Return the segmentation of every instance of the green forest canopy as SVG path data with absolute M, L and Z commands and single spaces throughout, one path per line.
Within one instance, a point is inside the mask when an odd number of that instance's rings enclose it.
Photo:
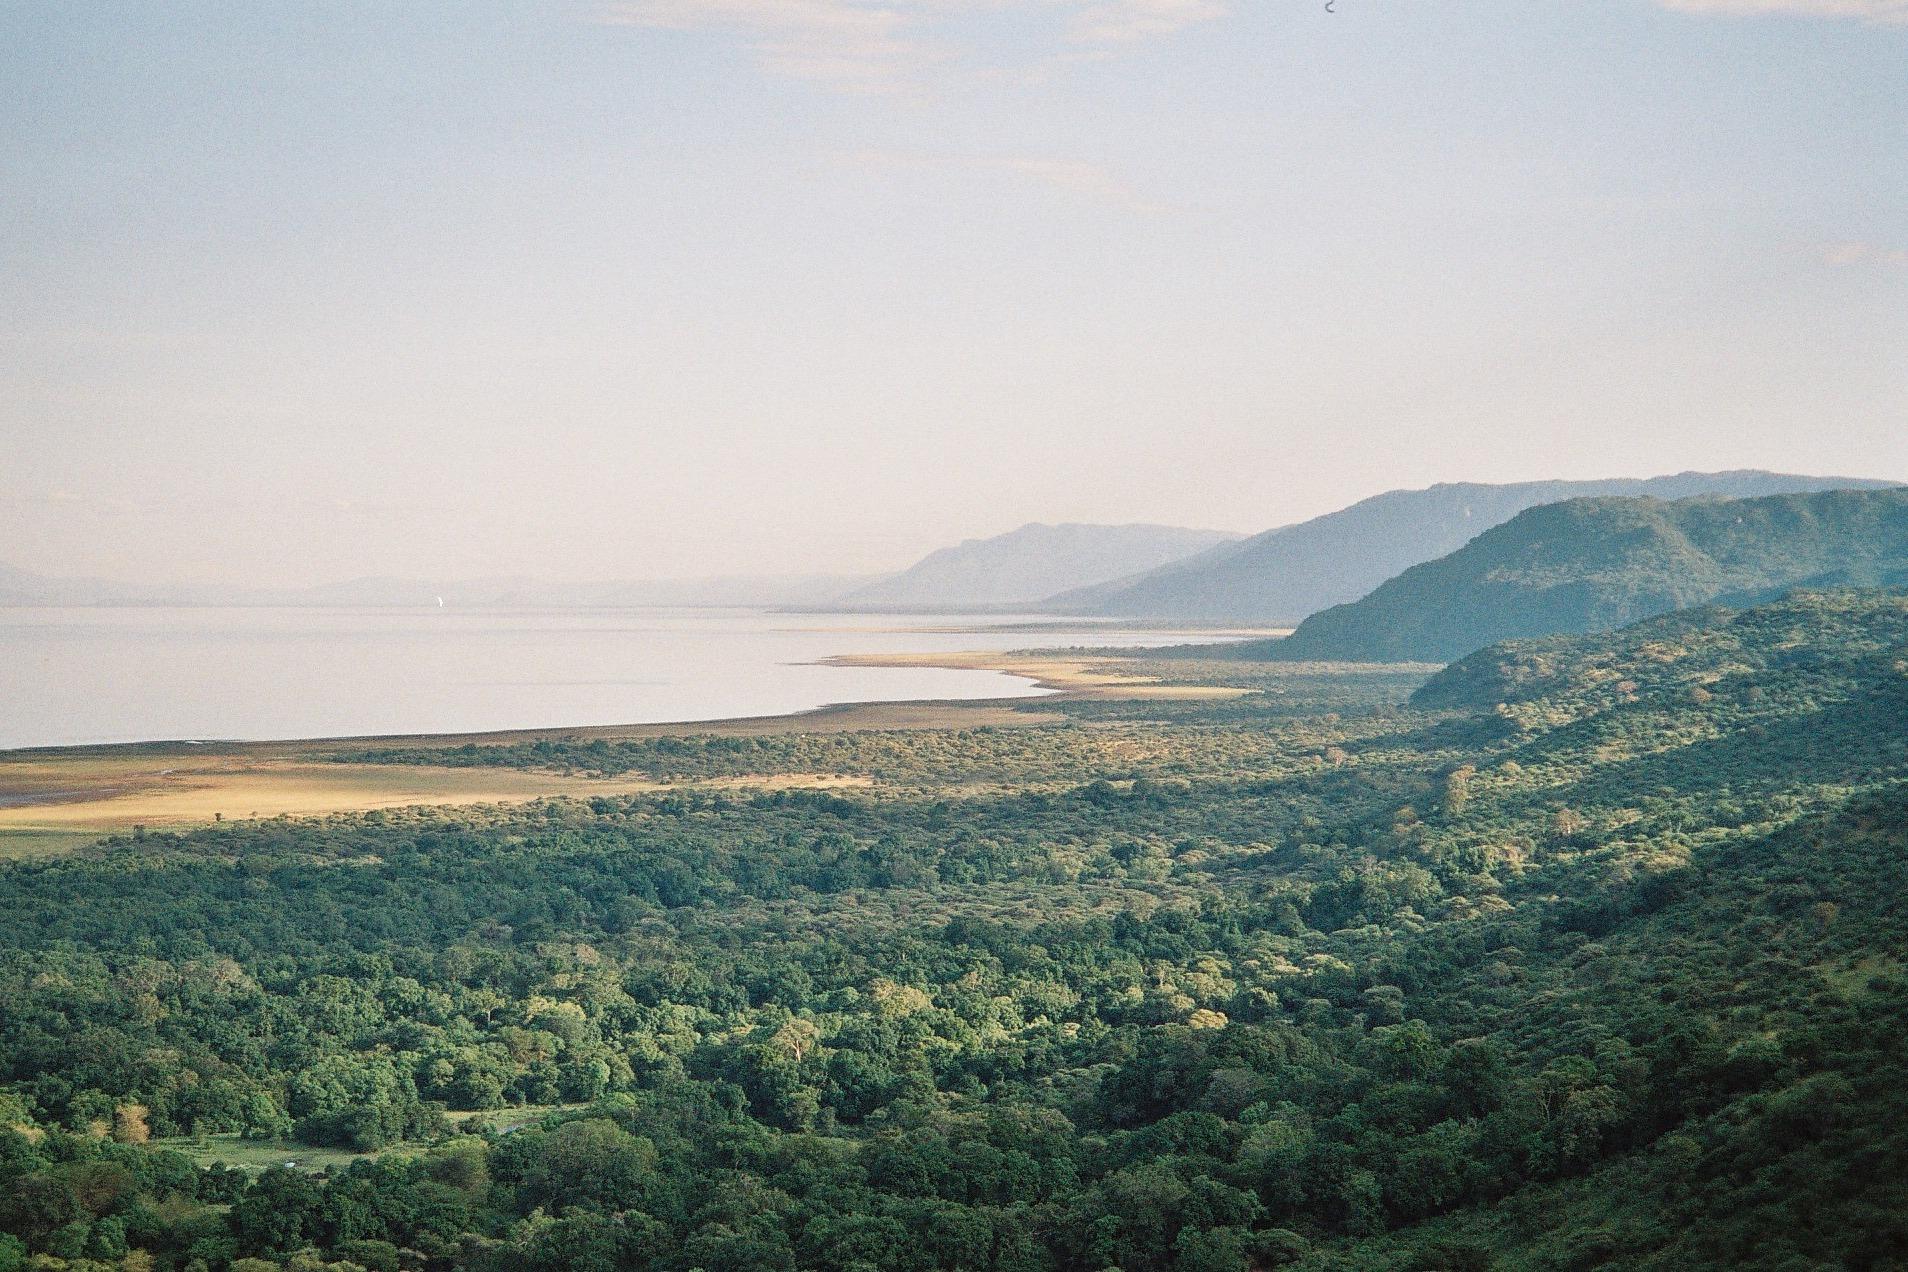
M 0 867 L 0 1231 L 0 1268 L 1029 1269 L 1893 1267 L 1908 1259 L 1908 913 L 1908 597 L 1823 591 L 1754 608 L 1676 613 L 1610 634 L 1499 646 L 1444 671 L 1160 660 L 1151 674 L 1227 674 L 1260 692 L 1226 703 L 1065 704 L 1067 723 L 1014 729 L 475 748 L 454 761 L 673 775 L 854 770 L 879 779 L 867 792 L 675 793 L 457 814 L 438 811 L 254 823 L 122 839 L 70 858 Z M 322 1146 L 346 1166 L 205 1170 L 205 1136 Z M 555 1106 L 517 1131 L 508 1109 Z

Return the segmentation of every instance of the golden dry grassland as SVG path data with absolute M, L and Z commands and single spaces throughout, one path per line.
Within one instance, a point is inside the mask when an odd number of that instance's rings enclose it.
M 132 828 L 177 829 L 223 820 L 320 815 L 412 807 L 455 807 L 520 803 L 555 796 L 584 797 L 662 789 L 664 785 L 635 777 L 589 778 L 526 770 L 341 763 L 260 755 L 237 743 L 228 749 L 199 748 L 199 755 L 115 754 L 102 750 L 0 757 L 0 856 L 23 856 L 65 851 Z M 725 778 L 696 784 L 703 787 L 864 785 L 865 778 L 783 774 L 759 778 Z

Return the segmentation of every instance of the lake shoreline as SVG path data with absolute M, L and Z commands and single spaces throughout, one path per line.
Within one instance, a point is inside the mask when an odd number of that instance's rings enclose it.
M 605 779 L 445 765 L 393 765 L 349 762 L 352 752 L 390 747 L 444 749 L 539 742 L 634 741 L 658 737 L 741 736 L 848 731 L 1031 727 L 1062 720 L 1055 712 L 1016 709 L 1012 703 L 1050 701 L 1046 698 L 835 704 L 798 712 L 723 720 L 456 733 L 218 742 L 161 741 L 0 751 L 0 859 L 50 855 L 80 849 L 106 836 L 138 829 L 177 830 L 276 816 L 313 817 L 401 809 L 447 809 L 689 789 L 827 789 L 868 784 L 828 774 L 777 775 L 706 782 L 671 782 L 632 777 Z
M 141 828 L 182 830 L 228 821 L 276 817 L 312 817 L 403 809 L 456 808 L 685 789 L 833 788 L 868 784 L 833 774 L 776 774 L 698 782 L 657 781 L 632 775 L 610 778 L 469 766 L 354 762 L 355 753 L 384 748 L 450 750 L 471 746 L 637 741 L 662 737 L 743 736 L 860 731 L 1037 727 L 1067 719 L 1045 705 L 1072 700 L 1206 700 L 1239 696 L 1247 690 L 1160 681 L 1125 669 L 1135 660 L 1106 651 L 972 651 L 851 653 L 814 660 L 824 666 L 926 668 L 993 672 L 1030 683 L 1038 696 L 845 702 L 796 711 L 719 719 L 433 733 L 391 733 L 266 740 L 162 740 L 0 750 L 0 858 L 47 855 L 84 847 L 102 837 Z
M 820 660 L 821 665 L 844 667 L 885 667 L 991 671 L 1029 680 L 1038 688 L 1053 696 L 1102 699 L 1202 700 L 1240 696 L 1251 691 L 1235 688 L 1160 682 L 1159 678 L 1116 670 L 1131 665 L 1135 658 L 1103 653 L 1061 650 L 998 651 L 960 651 L 944 653 L 860 654 L 836 655 Z
M 201 743 L 301 743 L 346 739 L 523 739 L 556 732 L 625 737 L 635 726 L 755 731 L 790 727 L 763 722 L 792 716 L 822 727 L 851 704 L 993 702 L 1041 696 L 1037 679 L 966 651 L 1009 652 L 1033 645 L 1099 653 L 1166 645 L 1183 639 L 1236 640 L 1234 630 L 1138 629 L 950 621 L 904 625 L 888 615 L 837 615 L 824 626 L 796 625 L 777 615 L 721 610 L 422 612 L 276 610 L 89 610 L 30 608 L 0 614 L 0 753 Z M 831 664 L 826 659 L 846 651 L 868 658 Z

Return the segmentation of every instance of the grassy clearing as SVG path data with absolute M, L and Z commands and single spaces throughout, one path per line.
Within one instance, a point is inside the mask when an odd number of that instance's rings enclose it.
M 258 1172 L 276 1166 L 288 1166 L 315 1172 L 331 1168 L 342 1169 L 353 1162 L 379 1155 L 336 1148 L 316 1147 L 284 1141 L 257 1141 L 243 1139 L 235 1133 L 158 1139 L 153 1144 L 182 1153 L 203 1167 L 219 1164 Z
M 161 1138 L 152 1143 L 184 1154 L 203 1168 L 217 1164 L 254 1171 L 284 1166 L 311 1172 L 345 1168 L 354 1162 L 390 1154 L 417 1151 L 426 1146 L 416 1143 L 399 1143 L 370 1153 L 332 1147 L 317 1147 L 285 1140 L 246 1140 L 234 1132 L 200 1136 Z M 447 1112 L 446 1119 L 457 1132 L 483 1128 L 504 1134 L 533 1124 L 552 1114 L 584 1109 L 585 1103 L 523 1106 L 492 1110 Z
M 1818 967 L 1818 973 L 1838 995 L 1845 999 L 1853 999 L 1868 992 L 1870 981 L 1897 976 L 1901 969 L 1901 962 L 1890 954 L 1876 953 L 1847 963 Z
M 101 837 L 102 832 L 90 829 L 26 824 L 0 826 L 0 861 L 25 859 L 58 855 L 89 846 Z
M 552 1114 L 578 1111 L 590 1107 L 583 1103 L 569 1104 L 529 1105 L 484 1111 L 453 1111 L 446 1114 L 447 1120 L 458 1130 L 474 1130 L 482 1126 L 504 1134 L 535 1123 Z

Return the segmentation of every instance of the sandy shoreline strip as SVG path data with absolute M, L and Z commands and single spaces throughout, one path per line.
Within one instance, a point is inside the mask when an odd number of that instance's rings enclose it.
M 1057 720 L 1055 713 L 1021 709 L 1004 700 L 843 704 L 790 714 L 712 721 L 514 730 L 470 734 L 393 736 L 252 742 L 158 742 L 0 752 L 0 859 L 69 851 L 132 828 L 185 829 L 215 822 L 286 816 L 300 817 L 404 808 L 451 808 L 525 803 L 552 797 L 577 797 L 677 789 L 834 788 L 869 785 L 864 779 L 825 774 L 774 774 L 661 784 L 636 775 L 600 779 L 524 769 L 351 763 L 336 757 L 379 748 L 430 749 L 551 741 L 590 742 L 704 735 L 737 736 L 875 730 L 1036 726 Z
M 1065 718 L 1039 704 L 1059 698 L 1186 700 L 1224 699 L 1249 691 L 1233 688 L 1164 683 L 1120 669 L 1131 660 L 1110 654 L 971 652 L 852 654 L 822 660 L 823 665 L 989 670 L 1032 681 L 1052 693 L 1048 698 L 839 704 L 788 714 L 709 721 L 523 729 L 462 734 L 402 735 L 249 742 L 154 742 L 0 752 L 0 858 L 65 851 L 135 827 L 180 829 L 224 820 L 366 812 L 383 809 L 517 804 L 557 796 L 582 797 L 684 788 L 842 787 L 868 783 L 827 774 L 779 774 L 660 784 L 640 777 L 596 778 L 525 769 L 351 763 L 338 757 L 379 748 L 429 749 L 519 744 L 539 741 L 594 742 L 703 735 L 738 736 L 877 730 L 1038 726 Z
M 967 651 L 963 652 L 860 654 L 839 655 L 820 660 L 822 665 L 859 667 L 932 668 L 993 671 L 1030 680 L 1053 693 L 1076 698 L 1178 700 L 1208 700 L 1238 697 L 1253 691 L 1232 687 L 1161 683 L 1155 678 L 1119 670 L 1134 660 L 1122 656 L 1055 652 L 1007 653 L 992 651 Z

